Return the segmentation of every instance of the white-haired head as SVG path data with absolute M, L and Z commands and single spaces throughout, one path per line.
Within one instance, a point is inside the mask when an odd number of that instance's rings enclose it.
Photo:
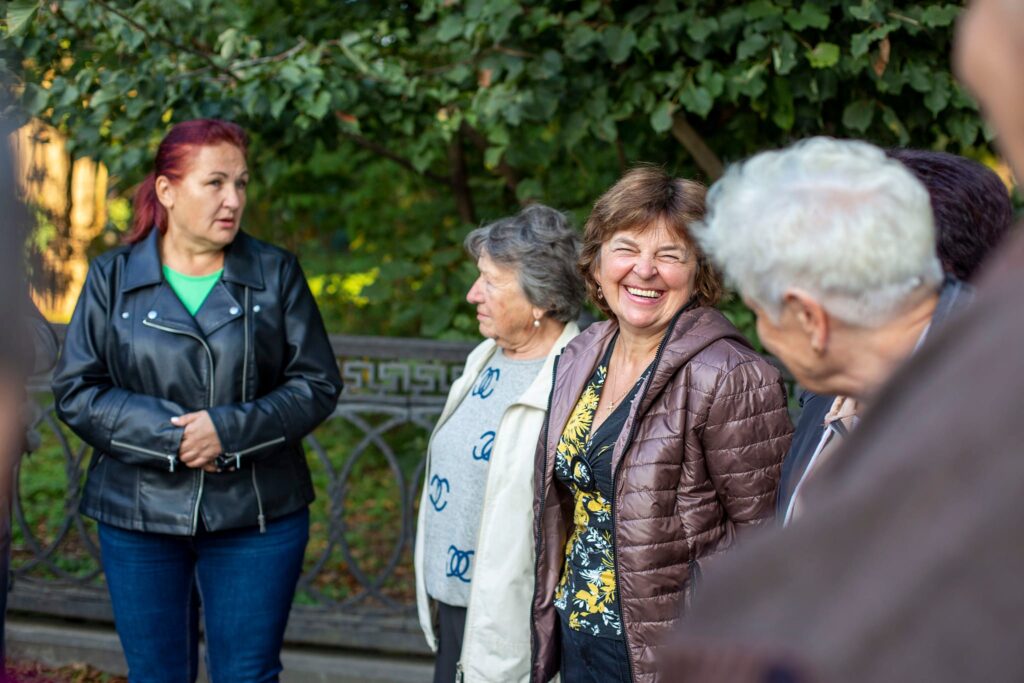
M 721 269 L 729 282 L 745 297 L 777 322 L 786 292 L 797 288 L 816 298 L 828 313 L 851 325 L 878 327 L 938 288 L 943 276 L 935 245 L 933 218 L 927 189 L 902 164 L 887 158 L 883 151 L 867 143 L 814 137 L 779 151 L 764 152 L 730 168 L 708 193 L 706 219 L 693 230 L 706 255 Z

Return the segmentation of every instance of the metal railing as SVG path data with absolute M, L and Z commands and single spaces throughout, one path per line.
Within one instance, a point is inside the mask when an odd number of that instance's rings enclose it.
M 338 335 L 331 338 L 346 386 L 331 417 L 304 441 L 318 496 L 311 509 L 311 538 L 286 638 L 289 642 L 413 654 L 429 652 L 415 622 L 412 547 L 417 501 L 422 480 L 426 440 L 473 343 Z M 113 619 L 101 569 L 94 523 L 78 513 L 78 504 L 91 451 L 56 418 L 47 378 L 34 378 L 29 387 L 38 416 L 32 427 L 41 433 L 43 447 L 21 461 L 14 499 L 13 588 L 9 603 L 11 610 L 48 616 L 108 622 Z
M 346 387 L 332 416 L 304 441 L 318 496 L 311 509 L 311 536 L 286 638 L 292 644 L 340 647 L 403 654 L 429 653 L 415 620 L 412 560 L 412 542 L 427 439 L 449 391 L 474 343 L 336 335 L 331 338 Z M 8 603 L 11 610 L 45 616 L 112 623 L 112 614 L 102 574 L 94 523 L 78 513 L 78 503 L 91 450 L 56 418 L 48 378 L 34 378 L 29 387 L 38 415 L 32 427 L 41 432 L 43 448 L 22 460 L 14 498 L 13 590 Z

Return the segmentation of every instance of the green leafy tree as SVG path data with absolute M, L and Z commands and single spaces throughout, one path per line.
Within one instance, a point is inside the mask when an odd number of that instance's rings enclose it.
M 937 148 L 975 156 L 992 154 L 974 104 L 952 77 L 948 65 L 952 25 L 962 6 L 939 2 L 800 0 L 728 2 L 658 2 L 469 0 L 233 2 L 205 0 L 63 0 L 59 2 L 8 2 L 6 64 L 22 67 L 21 102 L 25 112 L 53 123 L 70 137 L 73 152 L 105 161 L 125 193 L 144 174 L 155 144 L 172 122 L 202 116 L 233 118 L 254 135 L 251 164 L 258 182 L 247 224 L 252 231 L 301 251 L 332 323 L 347 331 L 438 336 L 475 335 L 475 325 L 461 301 L 474 270 L 461 251 L 460 240 L 471 225 L 513 212 L 524 203 L 538 200 L 569 211 L 581 221 L 593 199 L 633 162 L 661 163 L 681 175 L 713 181 L 728 161 L 811 134 L 862 137 L 881 144 Z M 742 307 L 734 304 L 730 313 L 746 324 Z

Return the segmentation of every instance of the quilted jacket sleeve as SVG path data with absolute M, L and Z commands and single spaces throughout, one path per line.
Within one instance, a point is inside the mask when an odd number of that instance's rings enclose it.
M 721 376 L 712 400 L 703 438 L 708 473 L 728 516 L 737 529 L 770 520 L 774 515 L 782 461 L 790 445 L 793 429 L 787 408 L 786 393 L 778 371 L 761 357 L 747 357 Z
M 58 415 L 80 437 L 91 446 L 127 464 L 174 470 L 183 429 L 171 424 L 170 417 L 187 412 L 179 404 L 158 397 L 141 394 L 115 386 L 107 361 L 113 341 L 109 317 L 109 298 L 110 279 L 100 264 L 93 264 L 88 273 L 86 281 L 67 331 L 64 347 L 55 370 L 52 385 Z
M 284 267 L 280 293 L 284 315 L 283 333 L 286 343 L 286 354 L 281 374 L 281 384 L 256 400 L 213 407 L 209 412 L 224 449 L 220 465 L 239 464 L 243 458 L 256 459 L 277 452 L 281 444 L 298 442 L 333 412 L 342 389 L 342 382 L 335 357 L 317 306 L 298 261 L 293 256 Z

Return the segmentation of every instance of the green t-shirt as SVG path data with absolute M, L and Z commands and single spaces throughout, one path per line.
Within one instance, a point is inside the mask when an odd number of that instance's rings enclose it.
M 171 269 L 164 264 L 162 268 L 165 279 L 191 315 L 195 315 L 222 275 L 223 268 L 205 276 L 188 276 Z

